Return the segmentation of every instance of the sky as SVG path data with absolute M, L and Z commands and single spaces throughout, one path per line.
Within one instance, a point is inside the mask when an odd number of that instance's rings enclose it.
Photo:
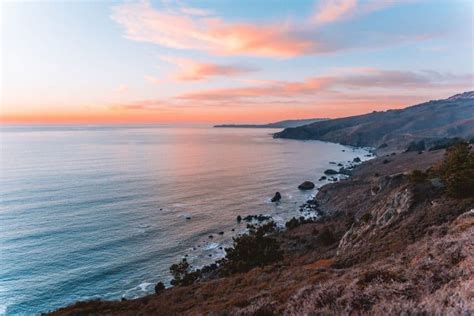
M 279 1 L 275 0 L 127 1 L 7 1 L 1 2 L 1 40 L 0 123 L 50 124 L 145 123 L 259 123 L 301 118 L 333 118 L 404 107 L 474 89 L 474 0 L 357 0 Z

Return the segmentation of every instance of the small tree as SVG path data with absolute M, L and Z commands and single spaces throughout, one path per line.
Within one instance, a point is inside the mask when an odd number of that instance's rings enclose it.
M 444 160 L 441 163 L 435 170 L 439 173 L 446 183 L 446 190 L 449 196 L 460 198 L 474 197 L 474 155 L 471 148 L 467 142 L 461 142 L 447 149 Z
M 193 283 L 199 278 L 199 271 L 190 272 L 190 266 L 186 259 L 183 259 L 180 263 L 171 265 L 170 269 L 170 273 L 171 273 L 174 279 L 171 282 L 172 285 L 189 285 Z

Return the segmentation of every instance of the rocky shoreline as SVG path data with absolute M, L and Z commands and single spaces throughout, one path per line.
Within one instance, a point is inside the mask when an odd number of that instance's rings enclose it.
M 317 312 L 321 314 L 376 313 L 398 314 L 410 312 L 417 313 L 468 314 L 473 312 L 474 252 L 474 197 L 456 198 L 447 195 L 443 186 L 435 175 L 415 179 L 413 170 L 430 171 L 445 158 L 445 149 L 430 151 L 397 153 L 364 162 L 351 170 L 351 178 L 324 185 L 315 197 L 303 206 L 320 215 L 315 219 L 295 218 L 287 222 L 286 230 L 269 229 L 256 237 L 261 243 L 278 244 L 277 251 L 269 262 L 237 272 L 234 265 L 222 264 L 226 273 L 219 273 L 218 264 L 205 271 L 205 277 L 197 277 L 190 282 L 166 289 L 160 287 L 156 294 L 128 301 L 100 301 L 80 302 L 52 313 L 52 315 L 110 314 L 129 315 L 143 314 L 180 315 L 299 315 Z

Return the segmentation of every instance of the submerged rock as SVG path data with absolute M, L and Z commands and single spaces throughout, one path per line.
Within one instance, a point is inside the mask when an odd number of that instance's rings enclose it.
M 274 196 L 271 200 L 271 202 L 277 202 L 281 200 L 281 194 L 278 192 L 276 192 Z
M 313 182 L 309 181 L 306 181 L 304 182 L 298 186 L 298 189 L 303 190 L 310 190 L 314 188 L 315 186 Z

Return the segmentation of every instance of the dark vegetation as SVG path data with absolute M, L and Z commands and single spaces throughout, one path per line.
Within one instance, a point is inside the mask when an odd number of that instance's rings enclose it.
M 435 168 L 435 173 L 438 173 L 443 179 L 446 185 L 446 191 L 449 196 L 457 198 L 463 198 L 474 197 L 474 154 L 470 145 L 466 142 L 460 142 L 447 149 L 444 160 Z
M 270 235 L 276 231 L 276 224 L 272 221 L 257 227 L 250 224 L 248 233 L 235 238 L 234 237 L 233 247 L 224 249 L 226 250 L 226 254 L 225 258 L 219 261 L 220 269 L 220 273 L 223 275 L 228 275 L 233 273 L 250 271 L 250 269 L 267 265 L 282 259 L 283 254 L 281 250 L 279 241 Z
M 285 223 L 285 227 L 290 230 L 305 224 L 309 223 L 314 222 L 314 219 L 310 218 L 306 218 L 302 216 L 298 218 L 296 218 L 294 217 Z
M 462 138 L 458 137 L 453 137 L 455 138 L 442 138 L 432 141 L 431 147 L 429 149 L 430 151 L 442 149 L 445 149 L 454 145 L 460 143 L 466 142 L 466 140 Z
M 474 197 L 474 154 L 471 147 L 468 142 L 462 140 L 458 140 L 451 143 L 446 150 L 444 158 L 440 163 L 425 172 L 417 169 L 413 170 L 408 176 L 410 181 L 415 184 L 419 184 L 425 182 L 430 179 L 442 179 L 446 192 L 450 197 L 457 198 L 465 198 Z
M 422 151 L 426 149 L 425 141 L 423 140 L 419 141 L 414 141 L 410 142 L 406 150 L 406 152 L 417 151 Z
M 276 224 L 272 221 L 258 226 L 248 224 L 248 233 L 238 236 L 233 239 L 233 247 L 225 248 L 226 256 L 214 264 L 192 271 L 191 266 L 184 257 L 181 262 L 174 264 L 170 267 L 170 272 L 173 277 L 171 284 L 178 286 L 184 286 L 192 284 L 203 277 L 204 274 L 211 271 L 218 270 L 219 275 L 224 276 L 240 272 L 245 272 L 256 267 L 261 267 L 273 263 L 282 259 L 282 254 L 279 241 L 270 235 L 276 232 Z

